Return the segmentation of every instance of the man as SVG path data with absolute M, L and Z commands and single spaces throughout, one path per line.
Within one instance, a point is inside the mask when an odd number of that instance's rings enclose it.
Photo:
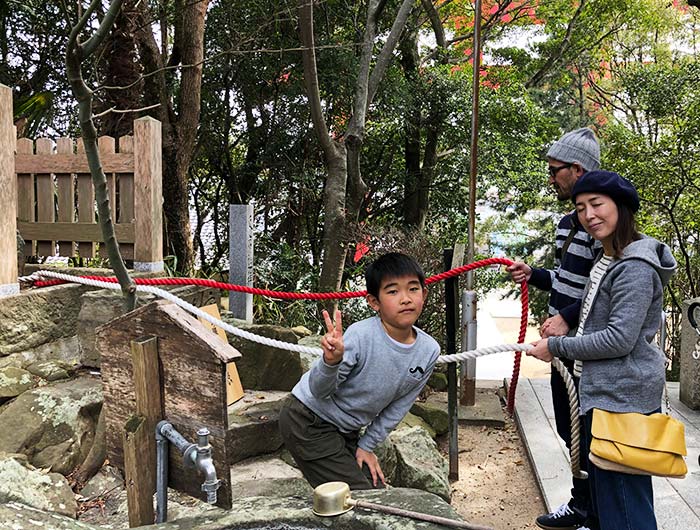
M 514 281 L 520 283 L 525 281 L 540 289 L 549 291 L 549 317 L 540 328 L 541 337 L 561 336 L 576 332 L 584 286 L 589 276 L 594 256 L 594 241 L 578 223 L 576 212 L 570 212 L 559 221 L 556 233 L 555 267 L 551 270 L 531 267 L 522 262 L 516 262 L 507 269 Z M 591 129 L 581 128 L 568 133 L 552 144 L 547 153 L 549 184 L 555 189 L 559 201 L 570 201 L 572 187 L 585 172 L 600 169 L 600 149 L 598 141 Z M 586 480 L 574 478 L 570 500 L 552 512 L 538 517 L 536 522 L 539 527 L 548 530 L 576 529 L 584 526 L 591 505 L 589 487 Z M 551 371 L 551 386 L 557 432 L 569 448 L 571 439 L 570 410 L 567 392 L 562 378 L 556 370 Z M 574 362 L 563 360 L 578 387 L 579 366 L 574 371 Z M 581 469 L 587 470 L 588 456 L 581 453 Z

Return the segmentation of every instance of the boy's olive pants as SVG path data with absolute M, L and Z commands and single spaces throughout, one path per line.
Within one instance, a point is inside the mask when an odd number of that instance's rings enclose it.
M 359 435 L 357 431 L 349 433 L 341 433 L 336 426 L 320 418 L 290 393 L 283 406 L 279 418 L 279 426 L 283 442 L 309 483 L 314 487 L 326 482 L 339 481 L 348 483 L 351 489 L 372 489 L 371 476 L 366 466 L 362 469 L 358 466 L 355 456 Z M 384 487 L 379 478 L 378 487 Z

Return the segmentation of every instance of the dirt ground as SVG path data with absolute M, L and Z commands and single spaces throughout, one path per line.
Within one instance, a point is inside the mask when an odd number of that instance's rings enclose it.
M 483 426 L 461 425 L 459 429 L 459 480 L 452 483 L 452 506 L 466 520 L 473 523 L 491 526 L 496 530 L 538 528 L 534 522 L 535 518 L 546 510 L 524 446 L 513 419 L 504 413 L 507 419 L 505 429 Z M 447 441 L 442 448 L 447 456 Z

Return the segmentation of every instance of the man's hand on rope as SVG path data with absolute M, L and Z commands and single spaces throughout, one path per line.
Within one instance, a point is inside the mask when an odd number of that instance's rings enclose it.
M 553 356 L 548 347 L 548 341 L 547 337 L 533 343 L 533 348 L 526 351 L 526 355 L 534 357 L 545 362 L 551 362 Z
M 540 334 L 542 338 L 546 338 L 554 336 L 566 336 L 570 330 L 570 326 L 562 316 L 559 314 L 546 319 L 540 328 Z
M 344 347 L 342 323 L 342 315 L 340 310 L 336 308 L 335 315 L 335 322 L 332 322 L 329 313 L 323 309 L 323 316 L 326 324 L 327 332 L 321 340 L 321 344 L 323 351 L 323 359 L 326 364 L 331 365 L 336 365 L 342 361 L 344 352 Z
M 358 447 L 356 451 L 356 460 L 360 468 L 362 468 L 363 464 L 366 464 L 371 474 L 373 486 L 377 488 L 377 479 L 380 479 L 382 484 L 385 485 L 385 478 L 381 469 L 377 456 L 373 452 L 369 452 Z
M 506 267 L 506 271 L 510 274 L 513 281 L 517 283 L 521 283 L 529 281 L 532 273 L 532 268 L 524 262 L 514 262 L 511 266 Z

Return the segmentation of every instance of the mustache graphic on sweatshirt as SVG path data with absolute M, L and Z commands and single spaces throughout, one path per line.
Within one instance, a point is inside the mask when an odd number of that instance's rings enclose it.
M 415 374 L 416 372 L 420 372 L 421 375 L 424 375 L 425 371 L 422 367 L 418 366 L 409 369 L 410 374 Z

